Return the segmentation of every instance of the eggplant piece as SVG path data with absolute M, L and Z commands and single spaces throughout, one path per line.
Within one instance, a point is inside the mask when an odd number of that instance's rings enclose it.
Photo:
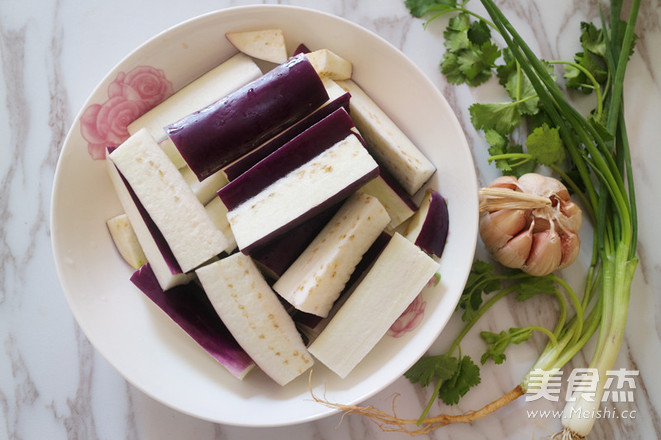
M 222 169 L 228 181 L 234 180 L 242 174 L 272 153 L 315 124 L 331 114 L 338 109 L 343 108 L 348 111 L 349 105 L 350 95 L 342 90 L 342 95 L 334 99 L 332 99 L 291 126 L 278 134 L 244 156 L 238 159 L 231 164 Z
M 137 269 L 147 263 L 147 259 L 138 240 L 137 236 L 126 214 L 120 214 L 107 220 L 106 224 L 116 248 L 124 260 L 133 268 Z
M 310 61 L 319 75 L 323 78 L 327 78 L 335 80 L 346 80 L 350 79 L 352 75 L 353 67 L 351 63 L 328 49 L 321 49 L 306 54 L 306 56 Z
M 333 304 L 340 295 L 354 270 L 364 254 L 378 237 L 390 221 L 388 214 L 377 198 L 363 193 L 356 193 L 345 201 L 337 213 L 284 274 L 273 284 L 273 289 L 297 309 L 323 317 L 327 316 Z
M 287 59 L 286 46 L 283 29 L 264 29 L 253 31 L 227 32 L 225 36 L 236 49 L 245 54 L 257 59 L 277 64 L 284 63 Z
M 132 225 L 142 249 L 162 289 L 166 290 L 172 287 L 189 282 L 194 275 L 183 273 L 167 242 L 158 228 L 151 218 L 142 204 L 112 161 L 107 158 L 106 163 L 108 174 L 121 204 Z M 107 147 L 108 155 L 118 147 Z
M 228 183 L 228 181 L 225 175 L 222 171 L 218 171 L 200 182 L 187 165 L 179 169 L 179 170 L 182 175 L 199 201 L 203 204 L 209 203 L 212 199 L 217 198 L 217 191 Z
M 314 362 L 307 349 L 291 318 L 276 294 L 267 283 L 249 256 L 237 253 L 197 269 L 196 273 L 210 301 L 217 313 L 241 346 L 264 372 L 279 384 L 284 385 L 297 377 L 312 366 Z
M 311 52 L 311 50 L 304 44 L 302 43 L 298 45 L 294 51 L 292 56 L 295 56 L 301 54 L 305 54 Z
M 163 127 L 180 119 L 189 114 L 205 107 L 235 91 L 246 84 L 260 77 L 262 73 L 258 66 L 247 56 L 243 54 L 236 54 L 211 70 L 194 80 L 184 87 L 128 125 L 128 131 L 131 135 L 145 127 L 155 139 L 160 142 L 167 137 Z
M 352 80 L 337 81 L 337 83 L 352 95 L 350 112 L 360 133 L 367 142 L 369 150 L 380 163 L 384 165 L 405 189 L 411 195 L 415 194 L 432 175 L 435 171 L 435 167 L 381 108 Z
M 385 208 L 391 219 L 388 230 L 393 230 L 416 213 L 418 208 L 411 197 L 384 167 L 380 167 L 380 175 L 361 188 L 362 192 L 366 193 L 378 198 Z
M 308 162 L 349 135 L 354 124 L 351 118 L 345 110 L 338 109 L 288 142 L 275 152 L 258 163 L 247 172 L 241 175 L 219 190 L 218 195 L 230 211 L 259 193 L 272 184 Z
M 447 239 L 449 227 L 449 214 L 446 200 L 436 191 L 428 189 L 419 209 L 412 218 L 406 230 L 405 236 L 425 252 L 438 258 L 442 255 Z
M 311 64 L 304 55 L 299 55 L 278 66 L 264 75 L 222 99 L 165 127 L 166 131 L 193 172 L 202 180 L 255 148 L 271 137 L 285 129 L 328 100 L 328 95 L 320 78 Z
M 235 377 L 241 380 L 254 366 L 254 362 L 239 345 L 218 316 L 204 291 L 196 282 L 174 287 L 166 291 L 161 288 L 149 264 L 146 264 L 133 274 L 129 280 L 139 289 L 165 313 L 196 342 Z
M 183 272 L 188 272 L 225 251 L 229 244 L 228 239 L 215 226 L 179 171 L 173 164 L 146 129 L 141 129 L 109 154 L 109 158 L 117 167 L 165 239 Z
M 262 271 L 268 277 L 272 279 L 277 279 L 286 271 L 330 220 L 340 207 L 340 203 L 319 213 L 301 224 L 287 233 L 269 242 L 263 246 L 252 249 L 249 254 Z
M 370 270 L 317 338 L 307 349 L 318 360 L 342 378 L 346 377 L 372 349 L 438 270 L 439 264 L 399 233 L 395 233 Z
M 360 261 L 356 266 L 338 299 L 334 304 L 327 317 L 323 318 L 316 315 L 300 311 L 294 311 L 292 316 L 299 330 L 308 342 L 308 345 L 313 342 L 344 303 L 358 284 L 364 277 L 368 271 L 388 244 L 392 236 L 386 232 L 382 232 L 370 247 L 363 255 Z
M 298 168 L 268 186 L 250 198 L 241 201 L 237 196 L 228 205 L 228 219 L 240 250 L 245 253 L 249 253 L 251 249 L 277 237 L 292 229 L 314 215 L 346 198 L 378 174 L 378 165 L 365 149 L 355 134 L 351 134 Z M 255 166 L 251 171 L 286 149 L 284 147 Z M 241 177 L 220 190 L 219 195 L 234 183 L 239 182 Z M 259 187 L 262 182 L 259 177 L 254 184 Z M 247 192 L 252 192 L 252 188 L 246 188 Z M 246 172 L 242 177 L 251 174 Z
M 163 150 L 169 158 L 178 169 L 187 168 L 186 162 L 180 154 L 176 147 L 169 137 L 166 136 L 163 140 L 159 142 L 159 145 Z
M 224 235 L 228 238 L 229 244 L 225 250 L 228 255 L 236 249 L 236 241 L 233 236 L 229 222 L 227 219 L 227 209 L 220 199 L 216 196 L 205 205 L 205 210 L 217 228 L 222 231 Z

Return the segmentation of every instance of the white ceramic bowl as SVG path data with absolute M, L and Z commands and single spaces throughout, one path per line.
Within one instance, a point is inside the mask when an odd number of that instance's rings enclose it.
M 137 66 L 146 65 L 162 70 L 175 91 L 235 52 L 224 36 L 225 31 L 276 27 L 283 28 L 290 50 L 303 41 L 310 49 L 329 48 L 354 63 L 354 78 L 439 168 L 430 183 L 448 199 L 451 229 L 441 265 L 441 284 L 425 292 L 426 309 L 424 319 L 417 329 L 399 338 L 386 336 L 346 379 L 340 379 L 317 362 L 312 378 L 313 392 L 331 401 L 349 404 L 360 403 L 396 380 L 428 349 L 446 324 L 458 301 L 473 259 L 477 233 L 477 184 L 471 155 L 458 121 L 442 95 L 415 65 L 386 41 L 353 23 L 325 13 L 294 7 L 266 5 L 225 9 L 184 22 L 152 38 L 121 61 L 99 84 L 77 117 L 67 137 L 57 167 L 52 200 L 52 240 L 59 277 L 74 317 L 92 344 L 130 383 L 160 402 L 185 413 L 210 421 L 243 426 L 276 426 L 310 421 L 331 414 L 335 411 L 310 399 L 307 374 L 286 386 L 279 387 L 259 371 L 252 371 L 243 382 L 232 377 L 129 282 L 131 271 L 114 249 L 104 221 L 122 211 L 105 171 L 103 160 L 93 160 L 88 153 L 89 140 L 109 127 L 87 125 L 85 139 L 81 134 L 81 117 L 98 117 L 110 95 L 120 93 L 115 85 Z

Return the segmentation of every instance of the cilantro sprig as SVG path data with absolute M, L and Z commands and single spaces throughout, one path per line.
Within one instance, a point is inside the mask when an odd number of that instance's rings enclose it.
M 538 277 L 527 274 L 519 270 L 512 270 L 506 273 L 497 273 L 492 264 L 477 259 L 473 264 L 458 304 L 457 309 L 462 311 L 462 319 L 465 324 L 445 353 L 425 356 L 418 360 L 404 375 L 413 383 L 417 383 L 424 387 L 434 384 L 434 389 L 431 397 L 419 420 L 420 423 L 427 415 L 432 405 L 438 398 L 448 405 L 455 405 L 473 387 L 481 382 L 479 366 L 467 355 L 462 355 L 461 342 L 484 314 L 503 298 L 514 293 L 516 300 L 522 302 L 541 294 L 553 295 L 558 299 L 560 310 L 556 327 L 552 330 L 533 325 L 522 329 L 510 329 L 497 334 L 482 331 L 480 335 L 487 344 L 487 348 L 481 358 L 481 364 L 486 363 L 490 359 L 497 363 L 502 363 L 505 359 L 505 350 L 511 343 L 520 343 L 528 339 L 533 331 L 540 331 L 548 336 L 552 345 L 557 343 L 567 315 L 567 302 L 558 284 L 567 292 L 575 306 L 582 307 L 571 288 L 554 275 Z

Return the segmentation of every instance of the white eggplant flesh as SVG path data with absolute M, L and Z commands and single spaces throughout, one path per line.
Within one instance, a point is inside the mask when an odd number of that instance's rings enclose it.
M 386 210 L 390 218 L 390 222 L 386 229 L 391 232 L 415 214 L 417 208 L 408 194 L 401 194 L 386 181 L 382 176 L 378 176 L 363 186 L 360 191 L 373 196 L 379 200 Z
M 252 31 L 245 31 L 231 32 L 225 33 L 226 37 L 235 48 L 241 52 L 247 55 L 257 59 L 277 64 L 281 64 L 287 61 L 286 41 L 282 29 L 273 28 L 275 29 L 267 29 Z
M 179 169 L 180 172 L 197 198 L 202 204 L 206 204 L 217 197 L 217 191 L 229 182 L 224 172 L 218 171 L 201 181 L 199 181 L 197 177 L 187 165 Z
M 185 161 L 172 141 L 169 137 L 167 137 L 158 143 L 159 145 L 178 169 L 181 169 L 187 166 Z
M 239 344 L 260 368 L 264 372 L 280 385 L 285 385 L 310 368 L 314 363 L 292 319 L 279 299 L 267 283 L 250 257 L 240 253 L 235 254 L 197 269 L 196 273 L 215 310 Z
M 351 63 L 328 49 L 321 49 L 305 54 L 319 75 L 320 77 L 335 80 L 347 80 L 351 78 L 353 68 Z
M 341 197 L 356 184 L 360 186 L 378 171 L 378 165 L 365 149 L 356 136 L 352 134 L 323 152 L 314 158 L 273 183 L 229 212 L 228 218 L 239 248 L 243 250 L 267 239 L 290 225 L 316 214 L 322 206 L 329 206 L 328 201 Z
M 119 200 L 133 228 L 139 243 L 148 261 L 161 288 L 165 291 L 175 286 L 185 284 L 189 282 L 194 278 L 194 274 L 185 274 L 180 271 L 173 271 L 172 267 L 167 263 L 152 234 L 148 227 L 124 182 L 119 172 L 113 162 L 107 159 L 106 163 L 109 176 Z
M 108 219 L 106 223 L 111 236 L 118 251 L 124 260 L 132 267 L 137 270 L 143 265 L 147 263 L 147 259 L 144 253 L 133 228 L 127 215 L 123 213 Z
M 328 94 L 329 98 L 328 102 L 332 101 L 338 98 L 347 93 L 338 83 L 333 80 L 329 78 L 322 78 L 322 82 Z
M 126 180 L 167 242 L 183 272 L 188 272 L 221 253 L 225 251 L 229 244 L 227 237 L 215 226 L 205 210 L 186 182 L 181 174 L 146 129 L 142 129 L 128 139 L 112 152 L 109 157 Z
M 220 198 L 216 196 L 205 205 L 205 209 L 215 225 L 229 239 L 229 244 L 225 250 L 225 252 L 229 254 L 236 249 L 236 241 L 234 238 L 227 216 L 228 210 Z
M 147 129 L 158 142 L 166 138 L 166 133 L 163 128 L 193 112 L 197 111 L 222 98 L 262 75 L 261 71 L 252 59 L 244 54 L 240 53 L 235 55 L 193 81 L 128 125 L 129 134 L 133 134 L 143 128 Z
M 350 113 L 359 131 L 367 143 L 370 151 L 380 163 L 384 165 L 410 195 L 415 194 L 432 175 L 435 171 L 435 167 L 382 109 L 352 80 L 337 81 L 340 86 L 351 94 L 350 107 Z
M 390 221 L 386 211 L 377 198 L 361 193 L 356 193 L 347 200 L 307 248 L 284 273 L 273 286 L 274 290 L 297 309 L 317 316 L 326 317 L 345 286 L 362 257 Z
M 372 267 L 344 304 L 308 349 L 314 357 L 342 378 L 346 377 L 375 346 L 395 321 L 399 317 L 437 271 L 440 265 L 399 233 L 395 233 Z

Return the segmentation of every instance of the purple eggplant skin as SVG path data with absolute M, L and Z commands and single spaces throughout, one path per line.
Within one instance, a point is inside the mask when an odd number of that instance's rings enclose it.
M 300 255 L 330 220 L 333 216 L 338 211 L 341 204 L 336 204 L 312 217 L 289 232 L 269 242 L 265 245 L 252 250 L 248 253 L 268 278 L 275 279 L 279 278 Z
M 204 349 L 230 372 L 234 377 L 241 378 L 246 374 L 246 370 L 254 365 L 252 360 L 239 345 L 220 319 L 202 288 L 195 282 L 175 287 L 164 292 L 159 285 L 150 266 L 146 264 L 136 271 L 130 278 L 131 282 L 138 288 Z
M 345 92 L 345 94 L 331 101 L 319 108 L 315 110 L 288 128 L 267 141 L 259 147 L 253 150 L 223 169 L 228 181 L 234 180 L 253 166 L 313 125 L 340 108 L 344 108 L 348 112 L 349 108 L 350 94 Z
M 296 55 L 309 53 L 312 51 L 304 44 L 302 43 L 297 46 L 297 47 L 294 51 L 293 56 L 297 56 Z
M 169 245 L 159 229 L 133 190 L 128 182 L 119 170 L 118 168 L 117 171 L 122 181 L 130 194 L 131 198 L 142 218 L 165 262 L 167 266 L 172 274 L 179 274 L 183 273 L 181 267 L 177 261 Z M 117 146 L 107 147 L 107 154 L 109 154 L 117 148 Z
M 389 173 L 385 167 L 380 164 L 380 176 L 384 181 L 411 210 L 415 212 L 418 208 L 412 198 L 408 193 L 394 177 Z
M 216 102 L 165 127 L 167 133 L 188 165 L 200 181 L 260 145 L 265 141 L 288 127 L 329 99 L 327 92 L 320 78 L 307 58 L 302 54 L 290 59 L 254 81 Z
M 449 228 L 449 216 L 447 202 L 439 193 L 433 190 L 429 190 L 431 201 L 421 229 L 414 243 L 424 251 L 439 258 L 441 257 L 447 240 Z
M 234 180 L 219 190 L 218 195 L 230 212 L 245 201 L 256 195 L 273 183 L 311 160 L 332 146 L 349 136 L 354 125 L 352 119 L 344 109 L 340 108 L 332 113 L 297 136 Z

